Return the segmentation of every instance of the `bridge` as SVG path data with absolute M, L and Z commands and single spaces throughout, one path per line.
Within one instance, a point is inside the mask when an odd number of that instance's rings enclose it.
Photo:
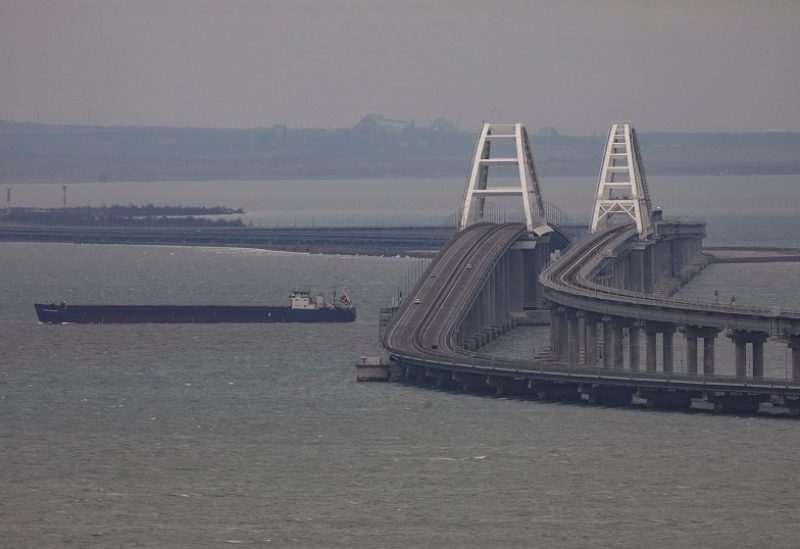
M 387 325 L 382 341 L 399 379 L 468 391 L 487 391 L 569 401 L 584 400 L 598 404 L 630 404 L 635 397 L 653 408 L 686 409 L 702 401 L 720 412 L 756 412 L 764 401 L 784 407 L 793 415 L 800 415 L 800 313 L 772 308 L 745 307 L 732 304 L 688 302 L 671 295 L 703 268 L 710 258 L 702 250 L 705 223 L 662 219 L 661 211 L 652 208 L 635 131 L 629 123 L 612 124 L 602 165 L 589 234 L 573 243 L 544 217 L 538 181 L 524 128 L 484 124 L 465 193 L 461 229 L 439 252 Z M 506 358 L 483 352 L 481 348 L 508 330 L 525 323 L 545 323 L 550 325 L 550 351 L 545 357 Z M 522 196 L 526 223 L 487 224 L 481 217 L 486 196 Z M 783 342 L 791 349 L 791 375 L 777 380 L 764 375 L 764 343 L 770 338 Z M 517 163 L 520 187 L 490 187 L 488 166 Z M 517 158 L 491 159 L 491 135 L 516 140 Z M 719 339 L 729 340 L 735 349 L 734 372 L 726 372 L 717 364 L 715 350 Z M 674 334 L 685 337 L 686 368 L 675 371 Z M 699 364 L 698 339 L 702 341 L 702 369 Z M 753 370 L 747 372 L 748 355 Z

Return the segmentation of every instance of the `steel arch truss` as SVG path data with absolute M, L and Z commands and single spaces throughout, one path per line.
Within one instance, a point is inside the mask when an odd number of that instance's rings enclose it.
M 654 232 L 651 214 L 651 202 L 637 137 L 635 130 L 629 122 L 613 123 L 609 132 L 602 165 L 600 172 L 590 228 L 590 232 L 595 232 L 606 227 L 610 218 L 617 215 L 626 216 L 636 224 L 640 238 L 645 239 Z
M 478 139 L 463 202 L 460 230 L 484 219 L 485 200 L 487 196 L 522 196 L 527 232 L 533 233 L 536 226 L 545 222 L 545 213 L 538 180 L 526 130 L 522 124 L 498 124 L 484 123 Z M 488 186 L 489 167 L 493 165 L 517 165 L 519 186 Z M 514 141 L 516 154 L 514 156 L 498 157 L 491 157 L 491 143 L 496 140 Z

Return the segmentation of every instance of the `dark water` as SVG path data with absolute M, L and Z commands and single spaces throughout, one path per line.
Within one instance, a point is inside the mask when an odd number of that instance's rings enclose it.
M 799 535 L 796 466 L 800 451 L 799 422 L 792 420 L 578 406 L 452 394 L 396 384 L 356 384 L 353 364 L 360 356 L 378 354 L 377 311 L 414 261 L 408 259 L 304 255 L 233 249 L 0 243 L 0 547 L 434 547 L 796 547 Z M 349 325 L 47 326 L 36 323 L 32 302 L 43 299 L 89 302 L 238 303 L 283 303 L 294 286 L 328 290 L 335 284 L 358 300 L 359 320 Z M 796 295 L 798 266 L 715 266 L 684 290 L 700 299 L 717 289 L 743 300 Z M 516 331 L 505 344 L 509 353 L 536 352 L 536 340 Z M 781 371 L 783 351 L 778 347 L 772 368 Z M 771 234 L 783 235 L 780 223 Z

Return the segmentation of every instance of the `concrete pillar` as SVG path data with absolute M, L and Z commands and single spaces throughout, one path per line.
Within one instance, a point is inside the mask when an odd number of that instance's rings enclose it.
M 735 363 L 736 365 L 736 376 L 742 378 L 746 377 L 746 343 L 752 343 L 752 377 L 755 379 L 763 379 L 763 345 L 768 338 L 768 334 L 761 332 L 752 332 L 741 330 L 734 330 L 729 336 L 733 341 L 736 347 Z
M 579 363 L 580 349 L 580 339 L 578 335 L 578 320 L 576 311 L 572 310 L 568 310 L 566 314 L 567 326 L 567 338 L 568 358 L 569 364 L 576 365 Z
M 747 355 L 746 350 L 746 342 L 742 340 L 738 340 L 734 339 L 735 349 L 735 374 L 737 378 L 745 378 L 747 374 L 746 367 L 746 359 Z
M 657 332 L 648 330 L 646 330 L 646 368 L 648 372 L 655 372 L 657 368 Z
M 686 341 L 686 351 L 687 349 L 686 362 L 687 374 L 690 376 L 696 376 L 697 374 L 698 359 L 697 350 L 697 337 L 689 337 L 687 334 Z
M 793 335 L 789 337 L 789 345 L 791 349 L 792 378 L 791 378 L 794 383 L 800 383 L 800 335 Z
M 612 325 L 613 321 L 611 317 L 605 316 L 603 318 L 603 368 L 613 368 L 613 329 Z
M 624 334 L 623 325 L 620 319 L 615 319 L 613 322 L 613 331 L 612 335 L 613 341 L 613 360 L 614 368 L 620 370 L 624 368 L 624 355 L 623 351 L 624 345 Z
M 663 372 L 668 373 L 673 372 L 673 334 L 675 329 L 662 332 L 662 362 Z
M 715 372 L 715 340 L 716 336 L 708 336 L 703 338 L 704 344 L 704 376 L 713 376 Z
M 551 339 L 552 359 L 556 362 L 565 362 L 569 359 L 568 332 L 569 328 L 567 318 L 567 310 L 559 306 L 558 308 L 551 310 Z
M 630 370 L 635 371 L 639 369 L 640 357 L 640 334 L 641 330 L 639 326 L 634 324 L 629 327 L 629 366 Z
M 597 365 L 597 320 L 594 316 L 590 315 L 585 317 L 585 340 L 584 361 L 586 365 L 593 366 Z
M 685 326 L 683 329 L 686 339 L 687 345 L 687 374 L 696 376 L 698 363 L 697 358 L 697 340 L 703 338 L 703 376 L 713 376 L 715 369 L 715 339 L 720 331 L 718 328 L 698 326 Z
M 764 341 L 754 341 L 752 344 L 752 376 L 754 380 L 758 380 L 763 379 L 764 375 L 763 350 Z

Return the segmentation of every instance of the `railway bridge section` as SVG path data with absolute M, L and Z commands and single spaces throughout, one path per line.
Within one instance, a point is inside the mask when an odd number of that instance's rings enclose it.
M 724 412 L 754 412 L 766 401 L 785 406 L 794 415 L 800 414 L 800 313 L 716 303 L 697 303 L 674 298 L 671 294 L 709 262 L 702 250 L 705 223 L 664 220 L 650 205 L 633 132 L 613 126 L 608 146 L 604 165 L 611 190 L 625 188 L 624 193 L 598 192 L 591 233 L 569 244 L 557 228 L 533 219 L 524 224 L 490 224 L 474 218 L 440 251 L 392 319 L 384 333 L 383 344 L 399 377 L 442 387 L 532 395 L 544 399 L 583 400 L 601 404 L 628 404 L 636 397 L 651 407 L 681 409 L 703 401 Z M 547 357 L 505 358 L 482 352 L 485 343 L 523 322 L 544 322 L 550 325 L 550 352 Z M 764 376 L 763 344 L 769 337 L 786 343 L 791 350 L 791 375 L 780 379 Z M 735 346 L 734 373 L 720 373 L 714 351 L 721 335 Z M 674 338 L 677 332 L 685 339 L 685 368 L 675 369 Z M 625 142 L 629 175 L 620 181 L 616 176 L 623 171 L 613 159 L 622 156 L 615 143 Z M 611 213 L 623 217 L 623 223 L 601 222 Z M 702 341 L 702 369 L 699 362 L 698 341 Z M 476 210 L 465 205 L 465 218 Z M 602 172 L 599 187 L 607 183 Z

